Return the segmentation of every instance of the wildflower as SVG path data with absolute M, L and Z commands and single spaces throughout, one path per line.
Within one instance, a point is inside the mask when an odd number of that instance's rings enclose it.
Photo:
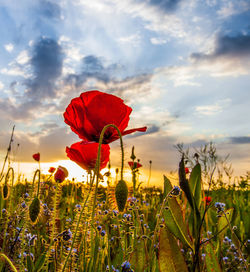
M 71 233 L 70 229 L 67 230 L 62 233 L 63 240 L 66 241 L 70 240 L 72 237 L 72 231 Z
M 98 143 L 92 142 L 87 142 L 81 141 L 83 142 L 79 142 L 72 144 L 70 148 L 66 146 L 66 151 L 67 155 L 72 161 L 76 162 L 79 166 L 88 171 L 94 169 L 96 164 L 98 149 Z M 102 144 L 101 147 L 101 152 L 100 169 L 103 169 L 107 164 L 109 160 L 110 151 L 110 147 L 106 144 Z
M 178 196 L 180 193 L 180 188 L 177 186 L 173 186 L 175 187 L 171 190 L 170 194 L 173 196 Z
M 48 171 L 50 174 L 51 172 L 51 174 L 55 172 L 56 168 L 52 167 L 50 167 Z
M 32 155 L 32 156 L 34 160 L 39 162 L 40 160 L 40 153 L 39 152 Z
M 25 202 L 22 202 L 21 205 L 22 208 L 26 208 L 27 206 Z
M 27 194 L 26 192 L 24 195 L 24 198 L 28 198 L 29 196 L 28 192 Z
M 223 257 L 223 260 L 226 264 L 228 262 L 229 258 L 227 257 Z
M 121 266 L 122 268 L 122 272 L 126 272 L 132 270 L 130 269 L 131 265 L 129 262 L 130 261 L 124 261 Z
M 205 196 L 204 200 L 205 200 L 206 205 L 209 205 L 212 200 L 213 199 L 209 196 Z
M 33 253 L 29 253 L 30 256 L 33 262 L 34 259 L 34 257 Z
M 97 228 L 97 229 L 99 232 L 102 228 L 102 226 L 98 225 Z
M 101 236 L 105 236 L 106 233 L 105 230 L 102 230 L 101 232 Z
M 138 131 L 146 132 L 146 127 L 132 129 L 125 131 L 129 121 L 129 116 L 132 110 L 132 109 L 124 104 L 122 99 L 112 95 L 94 90 L 82 93 L 79 97 L 73 99 L 66 109 L 64 115 L 65 123 L 69 125 L 72 131 L 76 133 L 82 139 L 86 141 L 90 141 L 99 142 L 100 135 L 102 130 L 105 126 L 109 124 L 113 124 L 117 126 L 121 132 L 122 135 L 126 135 Z M 106 130 L 103 141 L 104 144 L 107 144 L 120 138 L 116 130 L 112 127 L 111 127 Z
M 225 205 L 224 203 L 216 202 L 215 205 L 214 205 L 217 210 L 217 213 L 222 212 L 224 211 Z
M 80 204 L 76 204 L 75 206 L 78 210 L 79 208 L 80 210 L 81 206 Z
M 143 167 L 141 166 L 143 165 L 138 162 L 129 161 L 128 163 L 132 171 L 133 170 L 137 169 L 141 167 Z
M 68 175 L 68 172 L 66 168 L 61 166 L 59 166 L 55 174 L 54 173 L 54 177 L 55 181 L 60 183 L 63 182 Z
M 185 173 L 187 174 L 191 173 L 190 172 L 188 167 L 185 167 Z

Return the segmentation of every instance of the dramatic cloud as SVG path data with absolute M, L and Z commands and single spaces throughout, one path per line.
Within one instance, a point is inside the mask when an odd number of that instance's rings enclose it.
M 242 136 L 240 137 L 231 137 L 229 138 L 232 144 L 250 144 L 250 137 L 248 136 Z
M 35 100 L 39 100 L 45 98 L 51 97 L 55 97 L 56 93 L 55 88 L 55 82 L 60 76 L 62 72 L 63 56 L 62 50 L 59 44 L 53 39 L 47 38 L 43 38 L 38 41 L 34 47 L 33 55 L 30 61 L 33 69 L 33 78 L 26 82 L 28 88 L 27 95 L 31 98 Z
M 81 73 L 77 74 L 71 74 L 67 77 L 66 82 L 72 84 L 72 83 L 76 86 L 74 87 L 79 87 L 83 85 L 89 78 L 94 78 L 105 83 L 106 83 L 111 80 L 111 75 L 110 77 L 109 73 L 112 68 L 113 67 L 104 67 L 100 59 L 95 56 L 91 55 L 87 56 L 82 59 L 82 69 Z
M 153 74 L 141 74 L 132 76 L 128 76 L 120 79 L 115 75 L 121 70 L 121 65 L 113 64 L 105 66 L 100 58 L 90 55 L 83 58 L 81 72 L 68 75 L 65 80 L 65 85 L 68 85 L 72 87 L 76 90 L 89 89 L 97 89 L 106 90 L 111 93 L 115 95 L 120 96 L 127 102 L 137 101 L 141 99 L 146 99 L 152 92 L 151 79 L 152 81 Z M 72 93 L 72 88 L 70 92 Z M 134 95 L 137 94 L 137 97 Z
M 39 5 L 39 9 L 42 15 L 43 15 L 49 19 L 60 19 L 61 15 L 61 11 L 60 6 L 55 3 L 53 3 L 49 1 L 44 0 L 40 0 Z
M 191 59 L 198 61 L 205 60 L 211 60 L 222 57 L 249 57 L 250 55 L 250 35 L 239 35 L 235 36 L 219 35 L 216 40 L 215 48 L 214 48 L 213 52 L 209 53 L 194 53 L 191 55 Z
M 161 10 L 162 10 L 167 13 L 175 11 L 177 9 L 178 5 L 181 1 L 182 0 L 150 0 L 146 2 L 150 4 L 150 5 L 155 6 Z

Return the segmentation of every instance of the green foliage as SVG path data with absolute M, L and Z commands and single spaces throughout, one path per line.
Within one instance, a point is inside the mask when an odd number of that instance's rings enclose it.
M 183 218 L 183 212 L 180 206 L 175 198 L 169 198 L 167 204 L 169 205 L 164 208 L 163 215 L 165 222 L 166 225 L 169 231 L 173 234 L 179 239 L 180 239 L 183 244 L 191 248 L 192 249 L 193 247 L 192 242 L 189 237 L 188 232 L 188 230 Z M 169 180 L 168 180 L 166 176 L 164 176 L 164 188 L 168 194 L 172 189 L 172 186 Z
M 161 272 L 187 272 L 188 270 L 184 258 L 176 241 L 173 235 L 166 229 L 162 229 L 160 232 L 159 243 L 159 267 Z
M 217 258 L 215 252 L 215 251 L 211 244 L 208 243 L 205 247 L 205 261 L 207 272 L 220 272 L 222 271 Z
M 202 191 L 202 184 L 200 167 L 197 163 L 189 176 L 183 173 L 184 161 L 180 166 L 181 171 L 180 176 L 181 182 L 185 182 L 184 190 L 179 194 L 168 178 L 164 175 L 164 192 L 157 188 L 141 188 L 137 193 L 136 198 L 132 197 L 132 188 L 126 192 L 131 195 L 127 200 L 127 193 L 123 201 L 123 212 L 118 211 L 117 195 L 115 187 L 110 186 L 106 188 L 99 186 L 96 198 L 97 204 L 94 209 L 94 216 L 92 221 L 92 215 L 95 192 L 89 184 L 85 184 L 66 181 L 59 185 L 41 175 L 39 197 L 36 189 L 32 187 L 32 182 L 16 183 L 9 192 L 9 199 L 4 199 L 0 193 L 0 250 L 9 260 L 3 257 L 0 263 L 0 272 L 13 270 L 22 271 L 26 269 L 30 272 L 105 271 L 108 265 L 122 271 L 122 264 L 127 260 L 134 272 L 141 271 L 149 272 L 172 271 L 230 271 L 230 267 L 234 267 L 235 271 L 242 271 L 246 270 L 249 252 L 248 240 L 249 236 L 249 192 L 246 188 L 237 190 L 226 188 L 209 191 L 212 202 L 208 207 L 202 200 L 201 194 L 208 195 L 208 191 Z M 220 212 L 213 206 L 215 202 L 225 202 L 225 209 Z M 5 184 L 1 184 L 2 191 Z

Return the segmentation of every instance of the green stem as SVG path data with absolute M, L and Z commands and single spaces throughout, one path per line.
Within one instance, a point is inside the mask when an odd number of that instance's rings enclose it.
M 40 169 L 37 169 L 35 172 L 35 173 L 33 177 L 33 180 L 32 187 L 34 191 L 34 186 L 36 177 L 38 174 L 38 181 L 37 194 L 37 198 L 39 196 L 40 184 Z
M 237 235 L 235 234 L 230 222 L 227 216 L 226 215 L 225 211 L 223 211 L 223 213 L 227 221 L 227 222 L 232 234 L 234 234 L 237 239 L 241 245 L 241 243 L 242 243 L 239 239 Z M 245 267 L 247 271 L 248 267 L 248 266 L 242 253 L 240 248 L 238 248 L 238 252 L 242 259 Z
M 76 239 L 77 233 L 80 223 L 83 212 L 85 209 L 86 204 L 90 194 L 93 184 L 95 177 L 95 173 L 94 175 L 90 185 L 89 191 L 86 197 L 78 219 L 75 231 L 72 242 L 69 252 L 65 260 L 64 265 L 62 271 L 63 272 L 65 271 L 66 267 L 68 261 L 70 256 L 71 256 L 72 250 Z
M 164 207 L 168 199 L 171 194 L 173 189 L 166 195 L 166 196 L 163 201 L 161 206 L 159 215 L 157 219 L 155 229 L 153 234 L 153 238 L 150 250 L 149 253 L 150 251 L 149 257 L 150 255 L 151 261 L 154 256 L 153 252 L 153 248 L 156 240 L 157 230 L 158 232 L 158 227 L 160 220 L 161 217 L 163 212 Z
M 95 191 L 93 204 L 92 211 L 92 218 L 91 223 L 93 226 L 94 222 L 94 218 L 95 210 L 97 195 L 98 186 L 99 178 L 100 166 L 101 152 L 101 148 L 104 136 L 105 133 L 108 128 L 112 127 L 116 129 L 120 139 L 121 153 L 122 151 L 121 159 L 122 157 L 121 164 L 121 180 L 123 180 L 124 159 L 124 151 L 123 144 L 122 135 L 119 129 L 116 125 L 112 124 L 108 124 L 110 125 L 106 125 L 102 130 L 101 134 L 100 134 L 98 150 L 97 158 L 95 167 L 96 181 Z M 93 231 L 91 231 L 91 246 L 92 254 L 94 249 L 93 242 Z
M 9 258 L 3 253 L 0 253 L 0 258 L 6 259 L 5 260 L 11 267 L 14 272 L 18 272 L 16 268 Z

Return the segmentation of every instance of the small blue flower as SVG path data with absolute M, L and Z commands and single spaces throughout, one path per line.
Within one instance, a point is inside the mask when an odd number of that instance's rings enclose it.
M 181 190 L 180 189 L 178 186 L 173 186 L 175 187 L 171 190 L 170 194 L 173 196 L 178 196 L 179 195 Z
M 22 202 L 21 205 L 22 208 L 26 208 L 27 206 L 25 202 Z
M 27 194 L 26 192 L 24 195 L 24 198 L 28 198 L 29 196 L 28 192 Z
M 98 225 L 97 228 L 97 229 L 99 232 L 102 228 L 102 226 Z
M 76 204 L 75 206 L 78 210 L 79 208 L 80 210 L 81 206 L 80 204 Z
M 223 257 L 222 259 L 224 263 L 227 263 L 228 261 L 228 257 Z
M 121 266 L 122 267 L 122 271 L 128 271 L 126 270 L 130 269 L 131 263 L 130 265 L 129 261 L 124 261 Z
M 207 231 L 207 235 L 210 236 L 212 235 L 212 232 L 211 231 Z
M 216 202 L 215 205 L 214 205 L 217 210 L 218 214 L 220 212 L 223 212 L 225 207 L 225 203 Z
M 102 230 L 101 232 L 101 236 L 105 236 L 106 233 L 105 230 Z

